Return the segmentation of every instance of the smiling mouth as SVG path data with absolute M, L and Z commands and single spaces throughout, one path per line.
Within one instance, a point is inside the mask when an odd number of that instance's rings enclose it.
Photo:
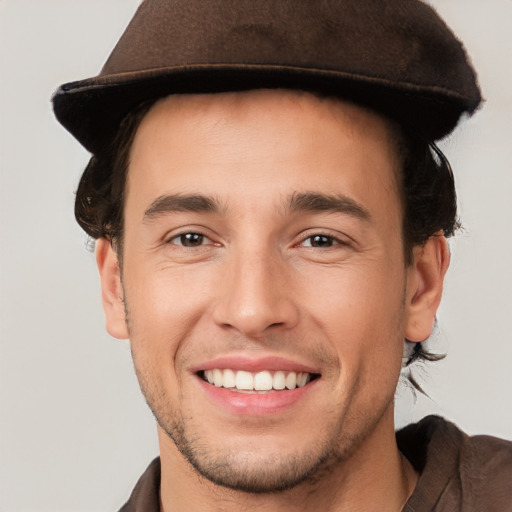
M 214 386 L 228 389 L 235 392 L 246 393 L 267 393 L 277 391 L 282 391 L 291 390 L 305 386 L 314 380 L 320 377 L 320 375 L 306 372 L 262 371 L 255 373 L 241 370 L 223 369 L 212 369 L 199 372 L 198 375 L 205 381 Z

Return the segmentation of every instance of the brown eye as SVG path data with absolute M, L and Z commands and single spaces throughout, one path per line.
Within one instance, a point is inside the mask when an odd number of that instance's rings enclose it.
M 327 248 L 333 246 L 335 242 L 334 238 L 330 236 L 324 235 L 315 235 L 307 238 L 302 245 L 317 248 Z
M 184 233 L 171 239 L 171 243 L 181 246 L 186 247 L 198 247 L 205 244 L 207 238 L 203 235 L 199 233 Z

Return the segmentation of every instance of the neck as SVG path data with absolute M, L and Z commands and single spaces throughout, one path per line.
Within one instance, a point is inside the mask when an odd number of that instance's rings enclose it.
M 161 511 L 166 512 L 177 510 L 200 510 L 204 512 L 258 510 L 273 512 L 308 512 L 321 510 L 327 512 L 346 511 L 359 511 L 400 512 L 411 494 L 417 482 L 417 475 L 408 461 L 401 455 L 396 444 L 393 420 L 393 412 L 391 407 L 390 418 L 384 418 L 374 431 L 350 456 L 319 473 L 315 479 L 283 492 L 264 494 L 253 494 L 227 489 L 216 485 L 200 476 L 177 450 L 174 444 L 164 432 L 159 430 L 162 471 L 161 484 Z

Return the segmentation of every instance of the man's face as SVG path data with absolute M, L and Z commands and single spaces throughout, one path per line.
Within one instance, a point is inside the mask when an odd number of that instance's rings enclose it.
M 286 91 L 257 92 L 170 97 L 157 103 L 141 123 L 133 144 L 127 184 L 123 250 L 122 287 L 127 315 L 127 328 L 122 313 L 107 315 L 107 327 L 117 337 L 129 335 L 137 374 L 145 396 L 160 425 L 194 466 L 212 481 L 234 488 L 256 491 L 276 490 L 299 483 L 316 471 L 346 458 L 393 427 L 393 397 L 399 373 L 411 295 L 411 269 L 405 266 L 401 233 L 402 217 L 397 188 L 398 159 L 389 126 L 383 119 L 354 105 Z M 161 436 L 170 450 L 177 451 L 168 436 Z

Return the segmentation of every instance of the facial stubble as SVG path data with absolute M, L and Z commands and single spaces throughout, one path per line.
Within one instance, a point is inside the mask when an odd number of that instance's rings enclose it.
M 257 452 L 258 440 L 254 443 L 254 451 L 225 448 L 220 450 L 217 446 L 211 446 L 201 438 L 194 425 L 194 418 L 184 416 L 183 411 L 171 408 L 172 401 L 165 386 L 157 384 L 153 377 L 159 374 L 150 362 L 140 359 L 134 349 L 132 335 L 134 331 L 130 321 L 130 314 L 125 294 L 125 310 L 128 329 L 130 333 L 132 355 L 135 369 L 143 395 L 147 403 L 161 428 L 173 442 L 179 452 L 197 473 L 213 484 L 236 491 L 255 494 L 279 493 L 303 485 L 313 487 L 326 476 L 333 473 L 334 468 L 346 462 L 376 427 L 394 400 L 394 388 L 382 402 L 380 409 L 373 409 L 372 416 L 359 423 L 359 428 L 345 428 L 355 419 L 345 416 L 362 382 L 358 382 L 339 409 L 335 406 L 328 413 L 335 418 L 323 431 L 312 433 L 312 440 L 307 449 L 285 455 L 278 453 L 263 457 Z M 144 338 L 138 338 L 138 343 L 145 343 Z

